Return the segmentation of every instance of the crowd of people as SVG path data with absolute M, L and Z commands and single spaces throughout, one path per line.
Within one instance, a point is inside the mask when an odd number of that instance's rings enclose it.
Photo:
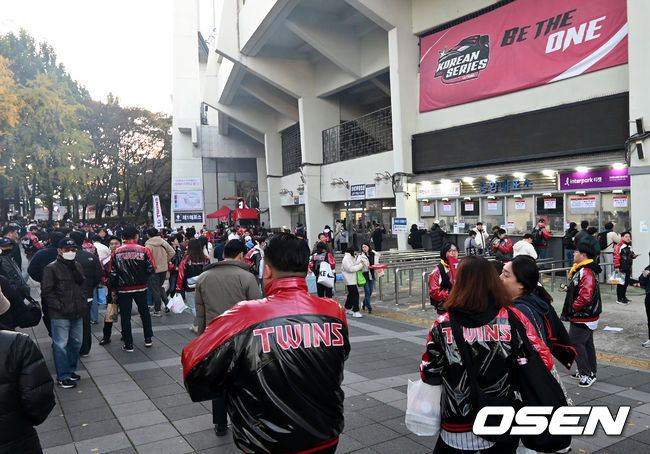
M 236 445 L 247 452 L 335 452 L 343 425 L 343 367 L 350 350 L 346 316 L 362 317 L 361 309 L 371 313 L 374 282 L 382 274 L 381 241 L 364 242 L 358 247 L 338 224 L 333 231 L 327 225 L 311 248 L 300 224 L 293 233 L 239 228 L 158 230 L 146 225 L 93 226 L 89 225 L 31 226 L 23 233 L 18 225 L 4 225 L 0 243 L 0 356 L 18 358 L 0 372 L 0 421 L 9 421 L 13 430 L 0 436 L 0 451 L 39 452 L 35 426 L 44 420 L 54 404 L 52 381 L 40 351 L 28 336 L 14 332 L 17 327 L 30 327 L 43 321 L 51 337 L 57 385 L 65 389 L 74 388 L 81 378 L 76 371 L 79 357 L 91 354 L 91 325 L 100 322 L 98 307 L 107 304 L 100 346 L 109 344 L 119 312 L 122 347 L 125 352 L 134 352 L 131 313 L 134 303 L 142 323 L 144 348 L 154 345 L 153 317 L 162 317 L 178 294 L 193 316 L 190 330 L 200 336 L 185 347 L 182 356 L 186 389 L 193 401 L 212 400 L 215 435 L 222 436 L 228 432 L 228 418 Z M 429 296 L 439 315 L 430 330 L 420 368 L 423 383 L 443 387 L 442 427 L 434 452 L 516 452 L 518 440 L 481 438 L 470 431 L 477 409 L 477 392 L 499 397 L 507 405 L 517 405 L 517 381 L 502 378 L 519 372 L 511 366 L 533 351 L 543 365 L 538 374 L 548 374 L 562 387 L 552 357 L 569 370 L 576 362 L 578 386 L 589 387 L 597 380 L 597 363 L 593 337 L 602 309 L 599 262 L 608 263 L 610 245 L 613 271 L 624 274 L 627 285 L 636 254 L 631 249 L 631 233 L 615 234 L 611 228 L 601 236 L 586 224 L 571 234 L 573 252 L 563 308 L 558 316 L 540 281 L 540 271 L 535 259 L 545 257 L 550 234 L 541 219 L 534 230 L 514 246 L 504 230 L 497 227 L 490 236 L 479 222 L 465 241 L 465 256 L 459 259 L 459 247 L 440 232 L 440 263 L 429 276 Z M 332 298 L 336 280 L 335 249 L 344 252 L 341 273 L 347 292 L 344 308 Z M 31 297 L 30 280 L 40 285 L 41 308 Z M 318 296 L 309 293 L 306 277 L 313 272 Z M 419 229 L 415 225 L 408 242 L 417 247 Z M 25 387 L 15 388 L 17 375 L 28 376 Z M 643 285 L 649 282 L 650 266 L 639 277 Z M 625 285 L 618 301 L 625 305 Z M 650 297 L 646 295 L 646 308 L 650 313 Z M 358 288 L 365 288 L 362 303 Z M 602 239 L 612 242 L 601 248 Z M 381 237 L 381 226 L 374 227 Z

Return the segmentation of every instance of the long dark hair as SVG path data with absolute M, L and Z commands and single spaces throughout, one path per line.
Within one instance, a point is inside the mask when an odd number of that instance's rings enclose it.
M 524 295 L 528 295 L 533 293 L 549 304 L 551 304 L 553 300 L 551 296 L 542 286 L 538 285 L 540 276 L 539 270 L 536 262 L 532 257 L 525 255 L 520 255 L 513 258 L 511 262 L 513 273 L 516 279 L 523 287 Z
M 188 243 L 186 254 L 190 261 L 194 263 L 203 263 L 206 259 L 201 242 L 197 239 L 192 238 Z
M 488 302 L 492 301 L 497 308 L 501 308 L 510 304 L 502 283 L 493 265 L 482 256 L 466 256 L 459 264 L 452 290 L 447 300 L 444 304 L 444 308 L 449 311 L 456 309 L 477 313 L 484 312 L 488 306 Z

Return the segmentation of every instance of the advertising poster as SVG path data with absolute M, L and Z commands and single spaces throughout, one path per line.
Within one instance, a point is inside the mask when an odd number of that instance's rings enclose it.
M 353 200 L 364 200 L 366 195 L 366 185 L 364 184 L 359 184 L 357 185 L 351 185 L 350 188 L 350 199 Z
M 549 199 L 544 199 L 544 209 L 556 209 L 557 207 L 557 199 L 553 198 Z
M 202 191 L 172 191 L 172 207 L 174 211 L 178 210 L 199 211 L 203 211 L 203 195 Z
M 407 225 L 407 218 L 392 217 L 392 227 L 393 234 L 401 233 L 405 233 L 408 232 Z
M 516 200 L 515 203 L 515 209 L 518 210 L 525 210 L 526 208 L 526 201 L 524 200 Z
M 153 195 L 152 198 L 154 227 L 159 230 L 164 228 L 164 223 L 161 205 L 160 200 L 158 195 Z
M 368 199 L 372 199 L 376 198 L 376 185 L 374 184 L 369 184 L 365 185 L 365 198 Z

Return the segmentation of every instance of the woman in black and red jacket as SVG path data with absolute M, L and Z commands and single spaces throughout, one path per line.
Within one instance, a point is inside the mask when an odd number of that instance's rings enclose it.
M 440 316 L 431 328 L 420 368 L 422 381 L 430 385 L 443 385 L 441 403 L 442 429 L 433 454 L 481 451 L 483 453 L 515 453 L 518 446 L 491 442 L 471 433 L 476 414 L 479 409 L 473 408 L 468 372 L 461 359 L 461 353 L 452 333 L 450 316 L 462 326 L 466 346 L 480 375 L 476 378 L 483 393 L 493 397 L 510 397 L 514 403 L 514 389 L 510 375 L 511 368 L 516 362 L 523 342 L 509 323 L 509 309 L 525 327 L 527 336 L 549 370 L 553 368 L 553 360 L 548 348 L 537 336 L 535 330 L 527 318 L 514 308 L 505 309 L 509 304 L 508 297 L 494 267 L 481 256 L 468 256 L 461 261 L 458 267 L 455 284 L 444 306 L 448 312 Z
M 184 291 L 185 299 L 185 304 L 189 307 L 193 317 L 193 323 L 189 330 L 198 334 L 198 329 L 196 317 L 195 298 L 195 280 L 202 272 L 204 267 L 210 263 L 209 258 L 205 256 L 201 242 L 197 239 L 191 239 L 188 243 L 186 254 L 178 268 L 178 275 L 175 292 L 179 292 Z

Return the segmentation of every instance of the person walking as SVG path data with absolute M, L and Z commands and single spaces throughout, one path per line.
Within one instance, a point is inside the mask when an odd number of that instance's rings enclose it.
M 526 233 L 521 240 L 514 244 L 513 249 L 513 257 L 516 257 L 520 255 L 526 255 L 532 257 L 533 259 L 537 259 L 537 253 L 535 249 L 532 244 L 533 242 L 532 234 Z
M 481 370 L 480 376 L 475 377 L 482 392 L 492 397 L 509 398 L 514 405 L 515 381 L 511 374 L 523 341 L 514 326 L 510 324 L 511 317 L 523 325 L 534 348 L 533 353 L 539 354 L 548 370 L 553 368 L 553 359 L 547 346 L 537 336 L 529 320 L 514 308 L 506 309 L 510 302 L 494 267 L 482 256 L 468 256 L 460 262 L 454 286 L 443 308 L 447 311 L 437 319 L 430 330 L 420 367 L 421 380 L 428 385 L 442 385 L 441 430 L 433 454 L 475 452 L 501 454 L 514 454 L 517 449 L 517 443 L 492 442 L 473 434 L 472 427 L 478 408 L 474 408 L 471 386 L 470 364 L 464 364 L 465 350 L 470 356 L 476 370 Z M 508 335 L 488 336 L 483 334 L 495 329 Z M 453 334 L 458 326 L 464 335 L 461 339 Z
M 435 307 L 438 314 L 442 314 L 446 312 L 444 305 L 453 287 L 458 263 L 458 249 L 455 243 L 446 243 L 441 250 L 440 254 L 441 258 L 440 262 L 434 269 L 429 276 L 429 288 L 430 304 Z
M 104 319 L 103 330 L 103 336 L 99 343 L 102 346 L 107 344 L 111 342 L 111 337 L 113 322 L 108 322 Z M 109 247 L 111 254 L 121 246 L 122 244 L 121 240 L 117 237 L 113 236 L 108 239 Z M 109 255 L 102 263 L 103 271 L 107 282 L 109 274 L 109 265 L 112 255 Z M 116 296 L 113 292 L 110 296 L 111 302 L 117 304 Z
M 246 452 L 287 452 L 334 453 L 344 424 L 343 409 L 344 392 L 341 388 L 344 365 L 350 350 L 345 312 L 335 300 L 309 295 L 306 280 L 310 252 L 307 243 L 291 234 L 281 233 L 271 236 L 265 247 L 264 279 L 266 299 L 239 302 L 213 321 L 202 335 L 183 348 L 182 359 L 185 385 L 191 399 L 195 401 L 212 400 L 225 392 L 228 412 L 232 425 L 234 441 L 239 450 Z M 241 361 L 232 358 L 251 359 Z
M 160 236 L 158 229 L 154 228 L 148 228 L 147 233 L 148 240 L 145 243 L 145 247 L 150 250 L 156 264 L 156 271 L 149 279 L 148 285 L 151 290 L 154 307 L 153 314 L 154 317 L 161 317 L 161 311 L 162 303 L 167 303 L 167 296 L 163 285 L 166 279 L 168 268 L 168 262 L 174 257 L 175 253 L 174 249 L 164 240 Z
M 0 360 L 2 364 L 0 368 L 0 435 L 0 454 L 26 453 L 35 454 L 42 453 L 39 437 L 34 427 L 44 422 L 55 405 L 53 382 L 45 361 L 37 345 L 27 334 L 6 330 L 0 326 Z M 9 310 L 9 303 L 4 297 L 0 288 L 0 317 Z
M 77 251 L 75 259 L 81 266 L 85 279 L 84 286 L 88 303 L 88 309 L 86 313 L 83 317 L 82 324 L 83 328 L 82 343 L 80 350 L 80 356 L 87 357 L 90 353 L 92 342 L 91 328 L 93 303 L 93 295 L 102 279 L 102 270 L 101 263 L 97 255 L 86 251 L 82 249 L 84 233 L 77 231 L 72 231 L 70 237 L 77 246 Z M 95 312 L 95 324 L 98 316 Z
M 357 255 L 357 251 L 353 245 L 349 245 L 345 252 L 342 262 L 342 272 L 347 291 L 347 295 L 345 305 L 346 313 L 360 319 L 362 315 L 359 310 L 359 293 L 357 287 L 357 272 L 363 270 L 363 265 L 361 262 L 361 258 Z
M 224 260 L 206 266 L 196 282 L 195 293 L 195 299 L 198 334 L 203 334 L 208 324 L 239 302 L 249 300 L 255 300 L 263 297 L 254 275 L 250 273 L 249 266 L 244 260 L 246 246 L 239 240 L 231 240 L 225 245 L 223 254 Z M 227 428 L 226 394 L 222 394 L 212 401 L 213 422 L 216 436 L 226 436 Z
M 379 276 L 379 272 L 383 273 L 383 270 L 376 271 L 373 267 L 379 264 L 381 254 L 373 250 L 369 243 L 365 242 L 362 245 L 362 257 L 366 259 L 361 262 L 364 264 L 362 271 L 366 282 L 364 285 L 364 298 L 362 308 L 368 311 L 368 313 L 372 313 L 371 298 L 374 288 L 375 279 Z
M 41 297 L 47 304 L 51 329 L 53 355 L 57 378 L 57 382 L 60 387 L 67 389 L 76 387 L 76 383 L 80 378 L 76 371 L 83 335 L 83 318 L 88 313 L 89 309 L 87 290 L 84 286 L 84 276 L 82 266 L 75 260 L 78 247 L 74 240 L 70 238 L 64 238 L 59 242 L 57 250 L 58 254 L 57 260 L 51 263 L 45 267 L 41 284 Z
M 627 287 L 628 287 L 632 270 L 633 260 L 639 256 L 631 248 L 631 232 L 624 232 L 621 236 L 621 240 L 614 249 L 613 257 L 614 267 L 616 272 L 624 273 L 625 279 L 624 283 L 617 285 L 617 304 L 626 305 L 631 301 L 626 296 Z
M 131 322 L 132 306 L 135 301 L 142 322 L 145 347 L 151 347 L 153 334 L 151 316 L 147 305 L 146 296 L 147 283 L 150 277 L 156 270 L 156 264 L 150 250 L 138 244 L 139 235 L 137 229 L 133 226 L 126 226 L 123 231 L 123 245 L 115 250 L 109 263 L 109 286 L 112 298 L 117 300 L 120 314 L 123 340 L 124 344 L 122 348 L 127 352 L 134 352 Z
M 571 377 L 579 380 L 578 387 L 589 387 L 596 381 L 597 367 L 596 353 L 593 341 L 593 331 L 597 329 L 599 317 L 602 307 L 598 276 L 602 270 L 594 260 L 597 254 L 593 247 L 587 241 L 580 241 L 574 254 L 574 264 L 569 273 L 570 278 L 562 313 L 562 320 L 570 320 L 569 335 L 572 345 L 578 353 L 577 362 L 577 372 Z
M 378 223 L 372 233 L 371 237 L 374 247 L 375 251 L 382 251 L 383 236 L 386 232 L 385 228 Z M 343 252 L 346 250 L 341 247 L 341 251 Z
M 548 245 L 548 241 L 551 237 L 551 233 L 546 226 L 546 221 L 543 219 L 539 219 L 537 225 L 531 233 L 532 239 L 532 244 L 535 249 L 538 259 L 544 259 L 547 257 Z
M 479 221 L 476 223 L 476 227 L 472 230 L 476 232 L 475 240 L 477 245 L 477 255 L 483 255 L 489 248 L 489 237 L 488 233 L 484 230 L 483 223 Z
M 317 293 L 319 297 L 325 297 L 332 298 L 333 294 L 333 289 L 319 283 L 318 282 L 319 273 L 321 264 L 326 261 L 330 266 L 333 273 L 335 272 L 336 261 L 334 255 L 329 252 L 326 243 L 319 241 L 316 245 L 314 254 L 310 256 L 309 270 L 315 274 L 317 282 Z M 346 242 L 345 248 L 348 247 Z
M 204 254 L 201 242 L 197 239 L 191 239 L 188 243 L 186 254 L 179 266 L 179 271 L 175 291 L 177 293 L 184 292 L 185 302 L 193 316 L 193 322 L 190 328 L 190 332 L 198 333 L 197 319 L 195 303 L 195 291 L 196 281 L 206 265 L 210 264 L 209 258 Z M 229 240 L 232 241 L 237 241 L 246 249 L 244 243 L 239 240 Z

